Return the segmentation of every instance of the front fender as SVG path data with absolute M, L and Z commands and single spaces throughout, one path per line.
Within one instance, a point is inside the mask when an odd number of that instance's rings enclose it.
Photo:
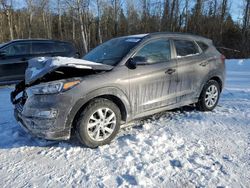
M 106 95 L 110 95 L 119 98 L 123 104 L 126 110 L 127 116 L 126 120 L 132 119 L 131 118 L 131 110 L 130 103 L 127 96 L 123 91 L 118 88 L 114 87 L 107 87 L 103 88 L 100 88 L 90 92 L 86 95 L 82 97 L 73 105 L 67 118 L 66 125 L 69 129 L 71 127 L 74 119 L 79 110 L 92 99 Z

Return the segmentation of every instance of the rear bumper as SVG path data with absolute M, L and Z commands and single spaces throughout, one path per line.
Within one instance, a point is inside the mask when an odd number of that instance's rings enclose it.
M 20 126 L 28 133 L 29 133 L 34 136 L 37 137 L 49 140 L 68 140 L 70 137 L 70 132 L 71 132 L 69 128 L 64 129 L 60 128 L 56 125 L 56 118 L 45 118 L 31 117 L 27 117 L 22 114 L 22 107 L 20 103 L 15 104 L 14 114 L 15 118 L 19 123 Z

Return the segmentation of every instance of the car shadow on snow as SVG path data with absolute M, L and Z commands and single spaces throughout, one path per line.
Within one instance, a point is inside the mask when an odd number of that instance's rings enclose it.
M 25 147 L 81 147 L 85 148 L 84 147 L 78 140 L 75 134 L 72 133 L 70 140 L 62 141 L 51 141 L 34 137 L 28 133 L 25 132 L 17 123 L 13 123 L 10 127 L 9 124 L 4 125 L 0 125 L 0 131 L 1 129 L 0 138 L 0 149 L 7 149 Z M 196 110 L 193 106 L 184 106 L 184 107 L 168 111 L 163 112 L 137 120 L 131 124 L 133 129 L 143 129 L 142 124 L 144 121 L 151 120 L 153 121 L 167 115 L 167 118 L 172 119 L 173 113 L 184 113 Z M 122 134 L 118 136 L 120 141 L 128 138 L 126 134 Z
M 70 140 L 62 141 L 52 141 L 34 137 L 28 133 L 26 133 L 17 123 L 7 130 L 8 131 L 1 130 L 5 133 L 0 133 L 0 149 L 8 149 L 24 147 L 66 147 L 69 145 L 72 147 L 77 147 L 81 146 L 81 145 L 77 139 L 76 136 L 72 135 Z

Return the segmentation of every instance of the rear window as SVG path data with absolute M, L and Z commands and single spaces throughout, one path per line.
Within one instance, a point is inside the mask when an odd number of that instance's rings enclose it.
M 53 53 L 53 45 L 52 43 L 42 42 L 33 42 L 32 45 L 32 53 L 35 54 L 51 53 Z
M 177 58 L 185 57 L 186 56 L 190 56 L 194 55 L 199 54 L 199 51 L 197 46 L 193 41 L 183 40 L 174 40 L 175 48 L 176 48 Z
M 198 41 L 196 41 L 199 46 L 202 50 L 202 51 L 206 51 L 208 49 L 208 45 L 202 42 Z

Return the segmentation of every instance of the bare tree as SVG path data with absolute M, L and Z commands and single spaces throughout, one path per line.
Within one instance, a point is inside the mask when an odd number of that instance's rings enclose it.
M 28 28 L 29 38 L 33 37 L 32 36 L 32 27 L 33 15 L 33 11 L 34 7 L 33 0 L 26 0 L 28 11 L 29 17 L 28 22 L 29 20 L 28 24 L 29 22 Z
M 61 0 L 57 0 L 57 4 L 58 16 L 58 30 L 60 34 L 60 39 L 63 39 L 62 26 L 62 13 Z
M 239 14 L 243 14 L 242 22 L 235 21 L 230 15 L 229 0 L 130 0 L 96 0 L 92 1 L 88 0 L 25 0 L 24 7 L 21 8 L 15 5 L 16 0 L 0 0 L 0 43 L 17 38 L 22 38 L 41 37 L 68 40 L 74 43 L 82 55 L 100 43 L 116 36 L 141 33 L 164 31 L 189 32 L 205 36 L 212 39 L 216 45 L 242 50 L 239 56 L 250 56 L 250 0 L 244 0 L 244 6 Z
M 189 13 L 188 9 L 189 5 L 189 0 L 185 0 L 185 7 L 184 8 L 185 14 L 184 18 L 185 16 L 185 32 L 189 31 L 188 30 L 188 25 Z
M 245 34 L 247 30 L 247 28 L 250 24 L 250 0 L 245 0 L 246 2 L 244 13 L 243 18 L 243 22 L 242 33 Z
M 81 34 L 82 42 L 84 53 L 87 53 L 88 51 L 88 45 L 87 40 L 88 36 L 87 27 L 87 23 L 83 23 L 88 19 L 86 19 L 87 11 L 89 4 L 89 0 L 66 0 L 67 4 L 74 10 L 76 10 L 78 19 L 79 21 L 80 28 Z M 85 19 L 84 21 L 84 17 L 85 15 Z
M 202 12 L 203 0 L 196 0 L 196 4 L 195 4 L 193 16 L 192 21 L 193 31 L 197 33 L 200 32 L 200 27 Z
M 118 17 L 121 5 L 121 4 L 120 0 L 111 0 L 111 2 L 113 9 L 114 14 L 113 12 L 114 17 L 113 15 L 114 19 L 114 33 L 116 37 L 118 33 Z
M 97 28 L 98 32 L 97 30 L 98 35 L 99 43 L 103 43 L 102 42 L 103 38 L 102 40 L 101 26 L 100 22 L 101 12 L 101 2 L 102 4 L 101 0 L 96 0 L 97 10 Z
M 227 0 L 223 0 L 222 3 L 221 8 L 220 23 L 220 34 L 222 37 L 223 29 L 223 24 L 227 10 L 228 6 L 227 8 L 228 4 L 228 1 Z
M 170 16 L 169 20 L 170 24 L 170 30 L 173 31 L 173 22 L 174 14 L 176 3 L 177 0 L 172 0 L 171 7 Z
M 242 36 L 242 47 L 241 47 L 243 52 L 245 56 L 249 53 L 250 49 L 250 0 L 245 0 L 245 8 L 243 18 Z
M 150 0 L 141 0 L 142 6 L 142 16 L 141 25 L 141 29 L 145 31 L 143 32 L 149 32 L 149 23 L 148 25 L 150 14 L 150 2 L 151 4 Z
M 10 39 L 13 40 L 14 38 L 13 23 L 12 16 L 12 12 L 13 6 L 12 8 L 13 3 L 12 0 L 0 0 L 0 2 L 2 6 L 5 16 L 6 14 L 8 24 L 9 30 Z M 9 5 L 8 3 L 9 1 Z

